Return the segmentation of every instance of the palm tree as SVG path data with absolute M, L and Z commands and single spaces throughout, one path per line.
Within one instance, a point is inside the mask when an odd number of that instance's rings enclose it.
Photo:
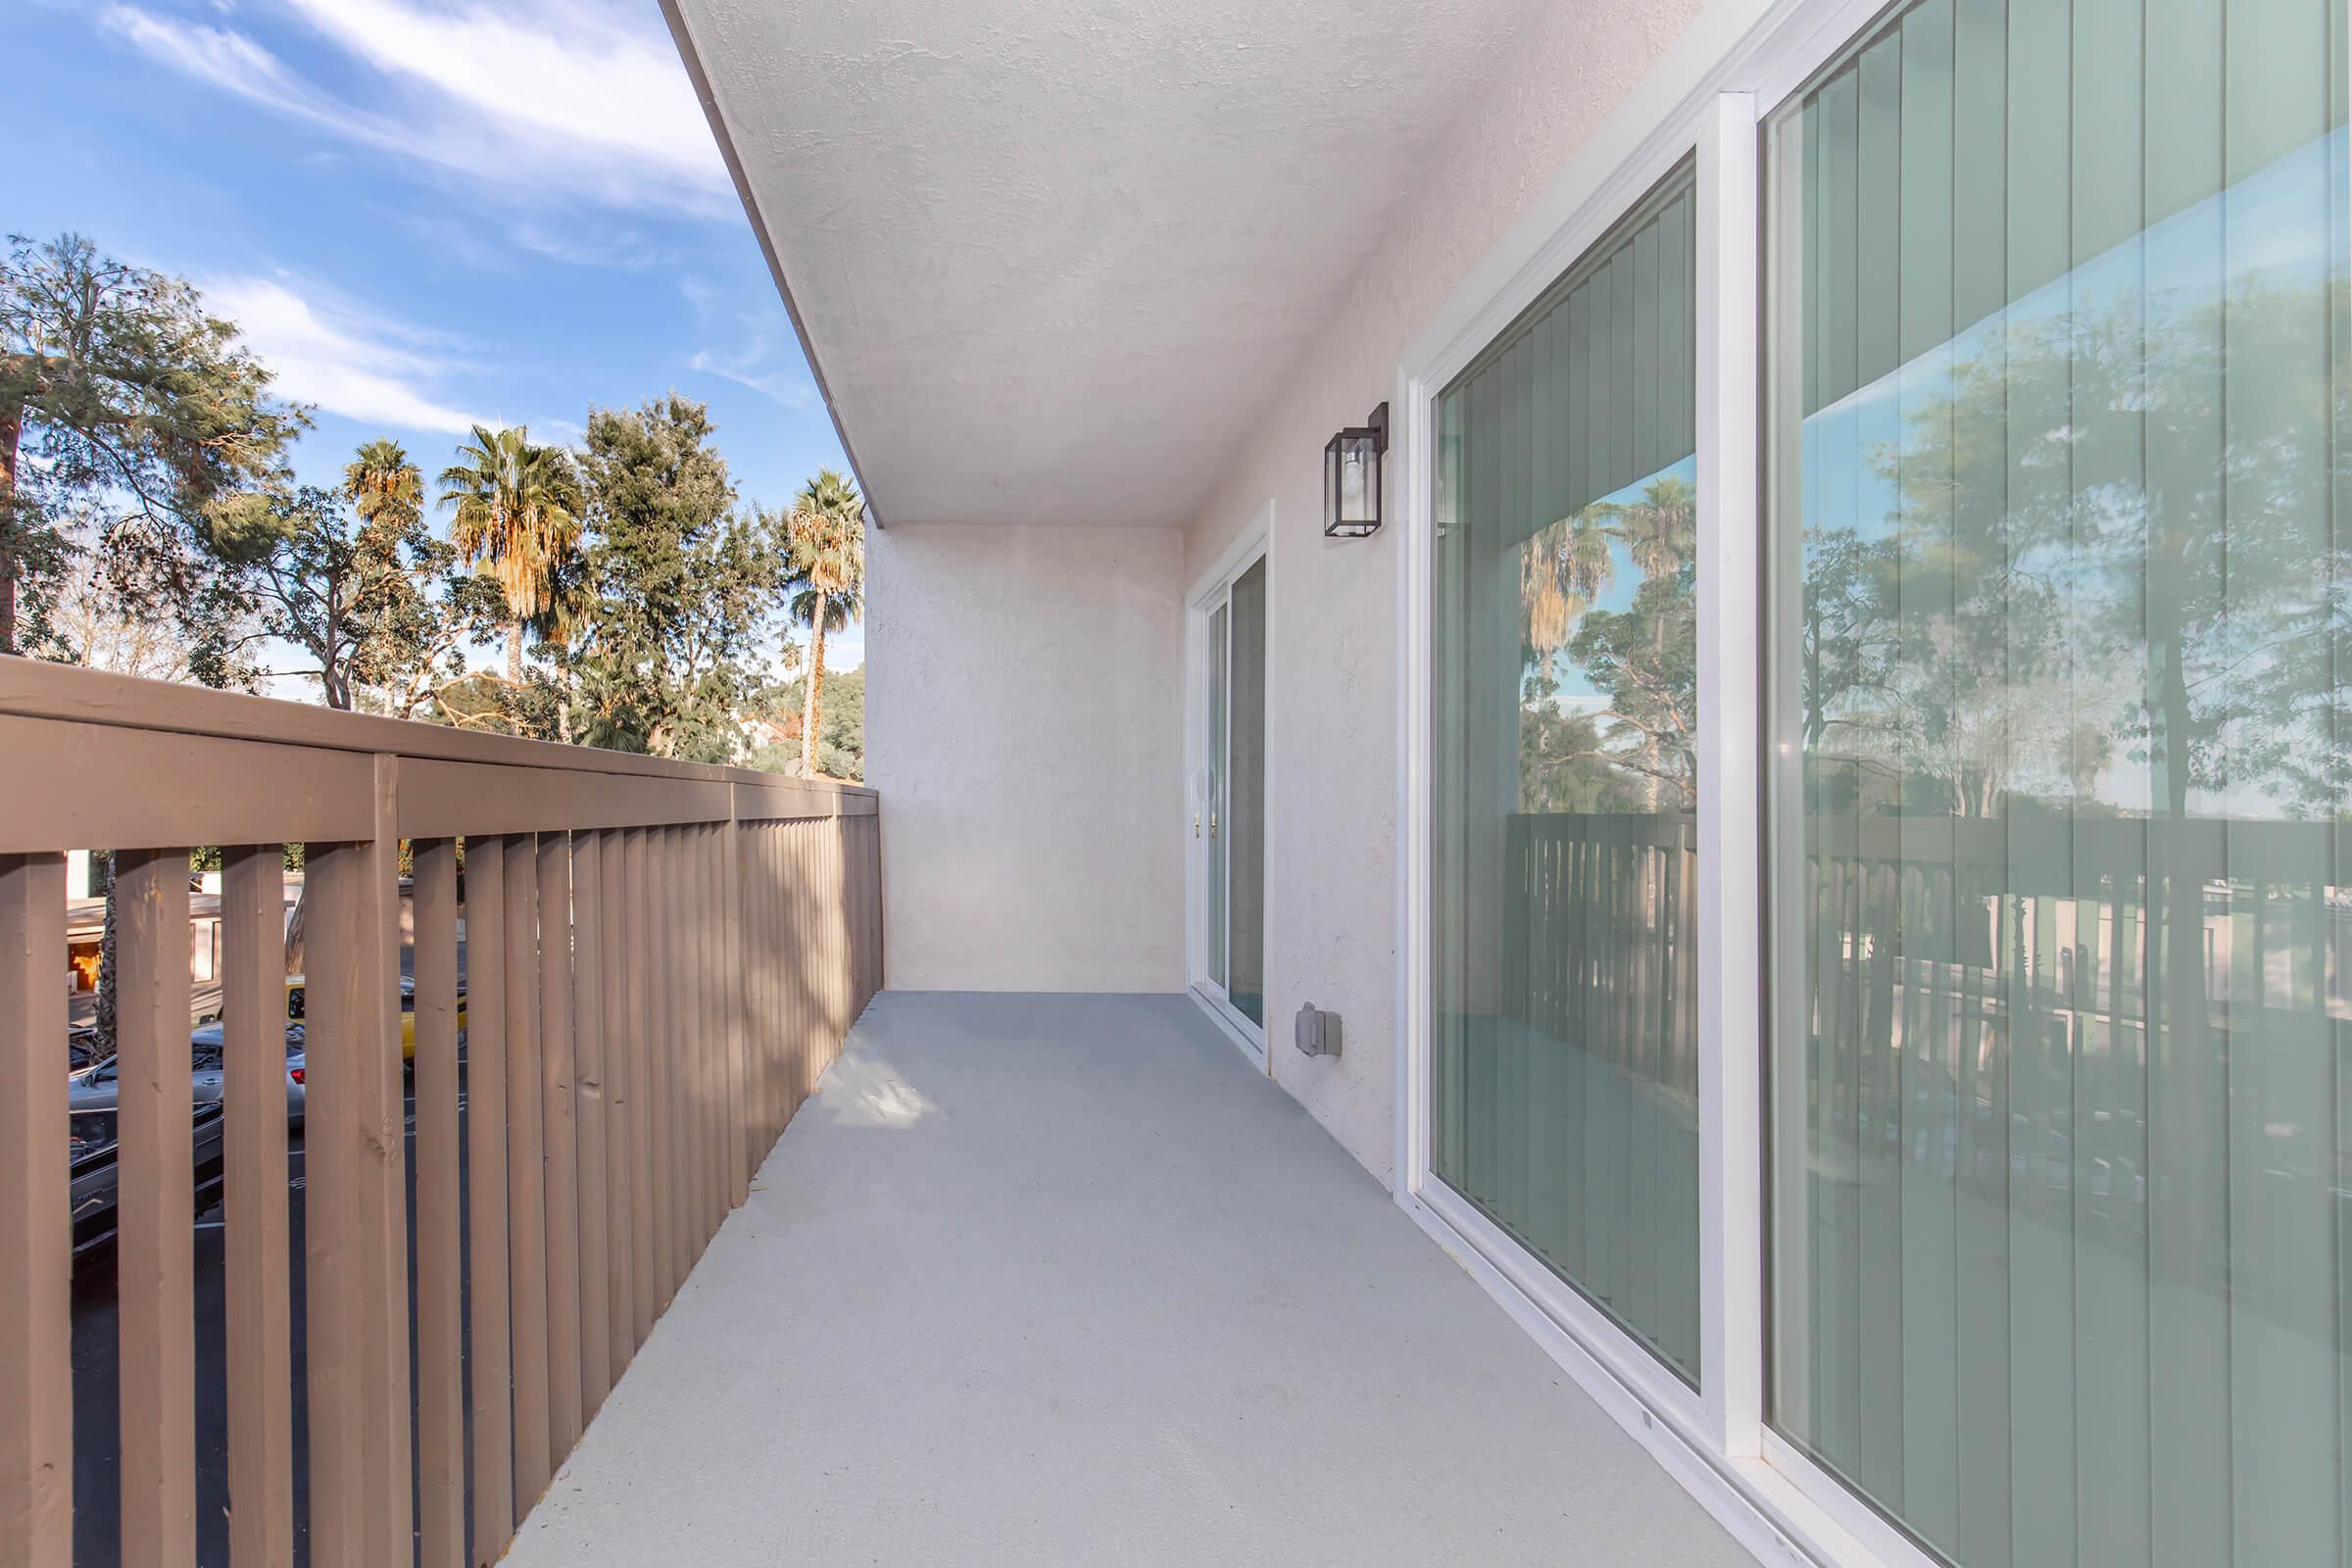
M 1521 564 L 1525 634 L 1542 666 L 1548 669 L 1550 658 L 1565 644 L 1577 618 L 1613 583 L 1615 567 L 1611 554 L 1612 531 L 1596 523 L 1597 508 L 1589 508 L 1541 528 L 1526 548 Z
M 1597 502 L 1547 525 L 1531 540 L 1521 564 L 1523 615 L 1528 644 L 1544 661 L 1563 645 L 1576 618 L 1612 585 L 1615 573 L 1612 545 L 1623 542 L 1635 565 L 1648 578 L 1672 577 L 1695 553 L 1695 495 L 1690 482 L 1671 473 L 1652 480 L 1635 502 Z
M 344 493 L 363 521 L 371 524 L 390 518 L 396 525 L 420 516 L 423 503 L 421 473 L 397 441 L 380 438 L 364 443 L 344 471 Z
M 1670 473 L 1650 481 L 1638 502 L 1609 504 L 1592 509 L 1614 519 L 1614 532 L 1626 541 L 1634 563 L 1648 577 L 1674 576 L 1695 552 L 1695 493 L 1690 481 Z
M 852 480 L 826 468 L 805 485 L 787 521 L 788 564 L 794 580 L 801 585 L 790 604 L 793 618 L 810 628 L 811 654 L 802 723 L 802 776 L 815 778 L 825 636 L 844 629 L 862 612 L 864 506 Z
M 556 586 L 567 572 L 579 545 L 581 497 L 578 476 L 567 454 L 561 447 L 533 445 L 522 425 L 491 432 L 476 424 L 471 442 L 457 449 L 462 461 L 441 472 L 441 506 L 455 510 L 451 539 L 466 560 L 500 583 L 508 611 L 508 680 L 518 686 L 522 680 L 522 644 L 526 624 L 540 631 L 543 641 L 562 629 L 554 611 Z

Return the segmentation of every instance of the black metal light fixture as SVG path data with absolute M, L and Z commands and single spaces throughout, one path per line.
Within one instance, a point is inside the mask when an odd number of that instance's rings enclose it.
M 1325 450 L 1324 534 L 1330 537 L 1356 538 L 1371 535 L 1382 526 L 1383 458 L 1388 445 L 1388 404 L 1384 401 L 1369 416 L 1365 426 L 1343 429 L 1332 438 Z

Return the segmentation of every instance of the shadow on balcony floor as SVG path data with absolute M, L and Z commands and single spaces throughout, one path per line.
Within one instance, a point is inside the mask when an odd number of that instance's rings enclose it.
M 1744 1564 L 1752 1561 L 1418 1230 L 1365 1172 L 1181 997 L 887 995 L 875 1003 L 575 1452 L 507 1558 L 518 1568 L 648 1563 L 776 1564 Z

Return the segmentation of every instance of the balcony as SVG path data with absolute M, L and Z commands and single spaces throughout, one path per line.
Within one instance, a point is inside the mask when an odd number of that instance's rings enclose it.
M 0 743 L 50 764 L 16 774 L 0 829 L 0 907 L 9 1029 L 0 1147 L 13 1191 L 0 1211 L 0 1558 L 13 1562 L 464 1564 L 1091 1561 L 1739 1563 L 1745 1553 L 1417 1229 L 1373 1178 L 1182 996 L 884 994 L 873 792 L 441 730 L 12 661 L 0 667 Z M 122 1012 L 113 1364 L 91 1377 L 74 1306 L 67 1217 L 63 850 L 90 843 L 117 850 Z M 188 849 L 222 845 L 223 1200 L 202 1252 L 193 1244 L 185 959 Z M 309 1104 L 292 1194 L 277 1020 L 280 847 L 306 846 Z M 69 1485 L 95 1444 L 114 1447 L 112 1517 L 76 1520 Z M 397 976 L 415 974 L 416 1050 L 405 1089 Z M 408 864 L 414 929 L 396 911 Z

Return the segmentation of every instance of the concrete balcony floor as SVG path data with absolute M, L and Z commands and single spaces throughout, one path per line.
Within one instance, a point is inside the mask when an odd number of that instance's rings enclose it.
M 1409 1221 L 1372 1178 L 1181 997 L 884 994 L 868 1009 L 816 1098 L 805 1107 L 511 1549 L 516 1568 L 618 1564 L 1580 1564 L 1750 1565 L 1752 1561 Z

